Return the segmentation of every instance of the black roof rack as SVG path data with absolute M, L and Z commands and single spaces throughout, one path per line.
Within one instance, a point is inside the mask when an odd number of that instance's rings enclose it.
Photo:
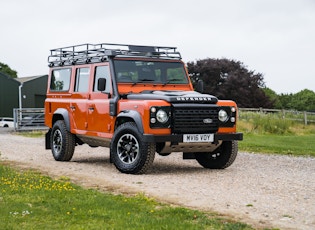
M 51 54 L 48 56 L 49 67 L 58 66 L 79 64 L 90 63 L 94 63 L 106 61 L 110 57 L 118 56 L 125 57 L 147 57 L 167 59 L 181 59 L 180 53 L 176 51 L 176 47 L 149 46 L 133 45 L 119 44 L 103 43 L 98 44 L 84 44 L 54 49 L 50 50 Z

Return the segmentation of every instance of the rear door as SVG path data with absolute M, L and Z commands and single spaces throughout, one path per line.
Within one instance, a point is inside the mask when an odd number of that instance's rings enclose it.
M 73 117 L 74 127 L 77 131 L 77 133 L 84 133 L 86 130 L 88 126 L 87 119 L 87 104 L 89 93 L 89 88 L 90 66 L 85 65 L 87 66 L 81 66 L 75 70 L 75 80 L 73 93 L 71 97 L 72 98 L 70 108 Z M 81 132 L 78 130 L 82 130 Z

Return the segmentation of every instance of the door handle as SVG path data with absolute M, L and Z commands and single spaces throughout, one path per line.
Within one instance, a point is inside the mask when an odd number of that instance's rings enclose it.
M 71 111 L 72 110 L 75 110 L 75 106 L 70 106 Z
M 94 111 L 94 107 L 89 107 L 88 110 L 92 112 Z

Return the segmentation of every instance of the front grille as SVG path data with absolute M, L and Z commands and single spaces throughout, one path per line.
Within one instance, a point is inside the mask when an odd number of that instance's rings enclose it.
M 172 132 L 177 134 L 190 133 L 188 134 L 199 133 L 213 133 L 217 131 L 219 122 L 218 119 L 218 106 L 209 104 L 172 104 Z M 206 118 L 208 122 L 213 121 L 210 123 L 204 123 Z

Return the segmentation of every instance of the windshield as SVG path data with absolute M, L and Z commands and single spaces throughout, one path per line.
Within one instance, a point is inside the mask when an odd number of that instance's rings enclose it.
M 177 84 L 187 84 L 188 82 L 187 76 L 183 64 L 180 62 L 173 62 L 151 61 L 127 60 L 115 60 L 114 62 L 117 82 L 120 83 L 141 83 L 146 82 L 144 83 Z

